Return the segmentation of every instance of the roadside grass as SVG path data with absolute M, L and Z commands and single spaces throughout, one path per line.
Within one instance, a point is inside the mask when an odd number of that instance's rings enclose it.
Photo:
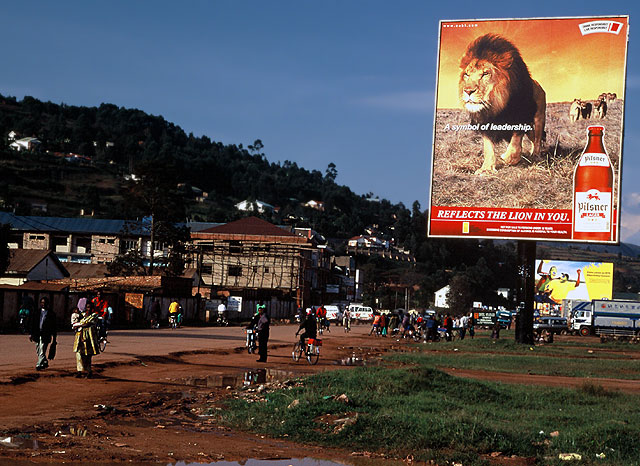
M 511 330 L 502 330 L 500 339 L 494 340 L 489 337 L 489 333 L 482 331 L 473 339 L 467 336 L 464 340 L 457 339 L 451 342 L 442 341 L 435 343 L 419 346 L 425 350 L 432 350 L 462 348 L 482 349 L 495 352 L 528 353 L 532 346 L 536 352 L 544 354 L 566 354 L 571 351 L 576 351 L 576 354 L 585 354 L 586 349 L 593 349 L 597 351 L 608 351 L 612 354 L 625 352 L 629 355 L 620 354 L 619 357 L 629 357 L 634 354 L 640 357 L 640 345 L 622 341 L 609 341 L 603 344 L 597 339 L 588 337 L 570 341 L 562 340 L 563 337 L 556 337 L 555 343 L 549 344 L 523 345 L 515 341 L 515 332 Z
M 420 352 L 412 353 L 393 353 L 386 356 L 384 360 L 406 364 L 420 364 L 429 367 L 448 367 L 464 369 L 487 370 L 514 373 L 579 377 L 591 377 L 614 378 L 636 380 L 640 379 L 640 360 L 636 357 L 640 349 L 637 345 L 608 344 L 589 354 L 586 348 L 593 348 L 593 340 L 591 345 L 566 347 L 553 344 L 549 345 L 530 346 L 517 343 L 512 339 L 493 340 L 486 338 L 475 338 L 449 342 L 441 342 L 430 344 L 418 344 L 414 347 Z M 623 347 L 626 355 L 619 351 Z
M 263 393 L 256 397 L 230 400 L 221 415 L 223 420 L 236 427 L 300 441 L 361 451 L 369 451 L 401 458 L 411 455 L 417 460 L 433 460 L 438 463 L 460 462 L 466 466 L 488 464 L 485 455 L 498 451 L 503 456 L 536 457 L 540 464 L 553 465 L 566 463 L 558 459 L 559 453 L 579 453 L 584 458 L 571 464 L 640 465 L 637 442 L 640 437 L 640 397 L 620 394 L 592 384 L 586 384 L 577 390 L 501 384 L 457 378 L 418 362 L 415 366 L 397 367 L 361 367 L 318 374 L 305 379 L 303 386 Z M 346 404 L 335 398 L 345 393 L 349 400 Z
M 636 380 L 640 379 L 640 361 L 636 360 L 573 358 L 566 357 L 562 358 L 544 357 L 533 355 L 488 354 L 470 353 L 427 353 L 415 354 L 396 354 L 388 356 L 385 360 L 407 364 L 418 364 L 428 367 L 436 368 L 440 367 L 494 371 L 512 373 L 589 378 L 596 377 Z

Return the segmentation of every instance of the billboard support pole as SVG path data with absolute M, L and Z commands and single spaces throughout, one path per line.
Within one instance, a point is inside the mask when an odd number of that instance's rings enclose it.
M 521 308 L 516 319 L 516 327 L 515 338 L 518 343 L 534 345 L 533 320 L 533 315 L 535 284 L 536 241 L 522 240 L 518 240 L 517 247 L 520 276 L 519 301 L 524 303 L 524 308 Z

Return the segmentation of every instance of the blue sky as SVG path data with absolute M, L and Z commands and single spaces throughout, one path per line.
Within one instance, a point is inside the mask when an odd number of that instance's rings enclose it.
M 5 2 L 0 41 L 4 65 L 0 76 L 0 93 L 21 98 L 26 95 L 59 103 L 92 106 L 107 102 L 160 115 L 196 135 L 206 135 L 217 141 L 247 145 L 261 138 L 269 161 L 291 160 L 309 169 L 325 170 L 330 162 L 337 164 L 338 180 L 360 194 L 368 192 L 410 206 L 415 199 L 427 208 L 432 134 L 438 28 L 439 19 L 614 15 L 629 14 L 632 26 L 639 7 L 633 2 L 576 1 L 572 2 L 457 1 L 453 2 L 344 0 L 338 1 L 281 0 L 123 1 L 37 1 Z M 640 63 L 631 26 L 628 63 L 623 178 L 622 240 L 640 243 L 640 176 L 638 123 Z

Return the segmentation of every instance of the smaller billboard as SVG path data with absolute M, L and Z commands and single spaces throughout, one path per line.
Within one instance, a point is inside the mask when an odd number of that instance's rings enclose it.
M 340 291 L 340 285 L 336 284 L 327 284 L 326 287 L 326 293 L 335 294 L 339 293 Z
M 230 296 L 227 301 L 227 311 L 230 311 L 241 312 L 242 308 L 242 297 L 234 296 Z
M 478 311 L 474 313 L 474 318 L 477 325 L 484 326 L 491 326 L 495 325 L 497 317 L 495 311 Z
M 613 264 L 601 262 L 585 262 L 550 260 L 536 260 L 535 300 L 537 310 L 548 311 L 558 308 L 566 300 L 575 300 L 590 301 L 596 299 L 612 299 L 613 287 Z

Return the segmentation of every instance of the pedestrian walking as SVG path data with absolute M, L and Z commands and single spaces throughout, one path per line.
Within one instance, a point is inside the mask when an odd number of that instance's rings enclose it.
M 500 324 L 500 323 L 496 316 L 496 320 L 494 324 L 493 323 L 491 338 L 494 339 L 499 339 L 499 335 L 501 327 Z
M 92 377 L 92 357 L 100 353 L 96 325 L 98 318 L 97 314 L 89 312 L 82 312 L 76 307 L 71 316 L 71 324 L 75 334 L 73 349 L 76 355 L 76 364 L 77 370 L 76 377 L 84 377 L 88 378 Z
M 19 322 L 20 331 L 24 334 L 29 333 L 31 328 L 32 322 L 32 318 L 35 312 L 35 303 L 33 297 L 25 293 L 22 297 L 20 308 L 18 312 Z
M 437 324 L 434 313 L 427 318 L 426 323 L 426 327 L 427 331 L 426 333 L 427 341 L 433 341 L 435 342 L 437 338 Z
M 264 305 L 260 305 L 262 306 L 258 306 L 259 317 L 258 321 L 256 325 L 256 330 L 258 333 L 258 344 L 259 358 L 256 362 L 267 362 L 267 346 L 269 337 L 270 323 L 270 318 L 268 314 Z
M 459 326 L 460 324 L 459 330 L 459 334 L 460 340 L 464 340 L 468 327 L 468 321 L 469 317 L 467 315 L 463 315 L 459 320 Z
M 156 297 L 153 297 L 151 306 L 150 310 L 151 318 L 151 328 L 160 328 L 161 308 L 159 301 Z
M 378 312 L 374 312 L 374 317 L 371 329 L 369 335 L 373 335 L 371 334 L 377 335 L 379 334 L 380 322 L 381 318 L 379 313 Z
M 453 320 L 449 314 L 446 314 L 445 317 L 444 321 L 444 325 L 446 333 L 446 341 L 452 341 L 453 331 Z
M 344 309 L 343 318 L 343 323 L 344 331 L 346 332 L 350 332 L 351 328 L 351 316 L 349 308 L 348 307 Z
M 50 308 L 48 297 L 43 297 L 40 301 L 39 309 L 32 318 L 32 325 L 29 339 L 36 344 L 37 359 L 36 370 L 45 370 L 48 366 L 47 349 L 51 343 L 49 355 L 49 359 L 53 359 L 55 355 L 57 340 L 57 322 L 55 314 Z

